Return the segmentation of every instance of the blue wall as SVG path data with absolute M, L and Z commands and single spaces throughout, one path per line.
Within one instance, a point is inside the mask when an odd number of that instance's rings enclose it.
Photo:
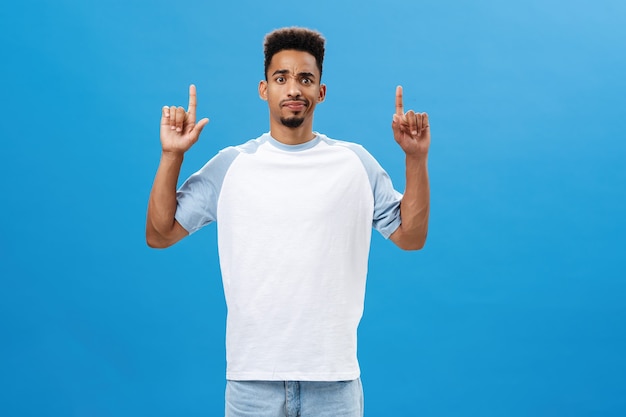
M 212 120 L 184 161 L 182 178 L 192 173 L 221 148 L 255 137 L 268 129 L 267 108 L 255 91 L 262 74 L 262 40 L 265 33 L 280 26 L 300 25 L 320 29 L 328 40 L 324 79 L 328 87 L 327 101 L 318 107 L 315 128 L 336 138 L 361 142 L 390 173 L 398 189 L 403 190 L 403 156 L 390 134 L 396 84 L 404 85 L 406 108 L 430 112 L 433 140 L 429 161 L 432 191 L 431 226 L 426 249 L 405 254 L 376 234 L 373 239 L 365 314 L 360 329 L 360 353 L 368 416 L 626 416 L 626 263 L 624 259 L 626 223 L 626 116 L 626 4 L 621 1 L 527 1 L 349 2 L 179 2 L 116 0 L 96 2 L 29 0 L 5 5 L 0 20 L 2 123 L 0 130 L 0 416 L 218 416 L 223 412 L 225 312 L 213 225 L 164 252 L 148 249 L 143 241 L 146 203 L 160 154 L 158 127 L 161 105 L 186 105 L 188 83 L 198 85 L 199 114 Z

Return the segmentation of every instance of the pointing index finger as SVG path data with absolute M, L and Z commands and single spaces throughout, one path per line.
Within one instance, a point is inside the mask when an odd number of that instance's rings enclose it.
M 402 86 L 397 86 L 396 91 L 396 103 L 395 101 L 396 113 L 397 115 L 402 116 L 404 115 L 403 102 L 403 91 Z
M 196 89 L 195 85 L 191 84 L 189 88 L 189 103 L 187 113 L 188 111 L 189 115 L 191 122 L 195 122 L 196 115 L 197 99 Z

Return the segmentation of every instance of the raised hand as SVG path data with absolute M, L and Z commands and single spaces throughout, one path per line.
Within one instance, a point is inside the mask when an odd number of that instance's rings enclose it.
M 197 104 L 196 87 L 192 84 L 189 88 L 189 103 L 187 111 L 182 107 L 171 106 L 162 108 L 162 115 L 160 127 L 160 136 L 163 153 L 171 153 L 182 154 L 188 150 L 198 139 L 201 132 L 205 125 L 209 122 L 209 118 L 204 118 L 196 123 L 196 110 Z
M 396 111 L 393 117 L 392 127 L 394 138 L 406 154 L 413 156 L 426 155 L 430 145 L 430 127 L 427 113 L 415 113 L 412 109 L 404 114 L 403 99 L 403 91 L 401 86 L 396 87 L 396 99 L 395 103 Z

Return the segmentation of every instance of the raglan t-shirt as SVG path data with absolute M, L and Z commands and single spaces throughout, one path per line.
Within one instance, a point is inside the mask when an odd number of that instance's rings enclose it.
M 227 380 L 280 380 L 325 381 L 352 380 L 360 376 L 357 358 L 357 328 L 363 312 L 366 278 L 372 226 L 387 238 L 399 227 L 401 194 L 394 190 L 390 178 L 373 157 L 361 145 L 332 139 L 318 133 L 313 140 L 299 145 L 282 145 L 268 133 L 240 145 L 222 150 L 181 186 L 177 193 L 176 220 L 191 234 L 211 222 L 216 221 L 219 258 L 228 313 L 226 331 Z

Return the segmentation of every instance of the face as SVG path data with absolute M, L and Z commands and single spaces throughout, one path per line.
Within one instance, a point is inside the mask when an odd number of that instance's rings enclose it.
M 324 100 L 326 87 L 320 83 L 320 74 L 316 64 L 316 60 L 314 56 L 307 52 L 292 50 L 283 50 L 273 56 L 267 71 L 267 81 L 261 81 L 259 85 L 259 95 L 268 102 L 271 124 L 277 123 L 290 128 L 297 128 L 306 122 L 312 125 L 313 114 L 316 104 Z

